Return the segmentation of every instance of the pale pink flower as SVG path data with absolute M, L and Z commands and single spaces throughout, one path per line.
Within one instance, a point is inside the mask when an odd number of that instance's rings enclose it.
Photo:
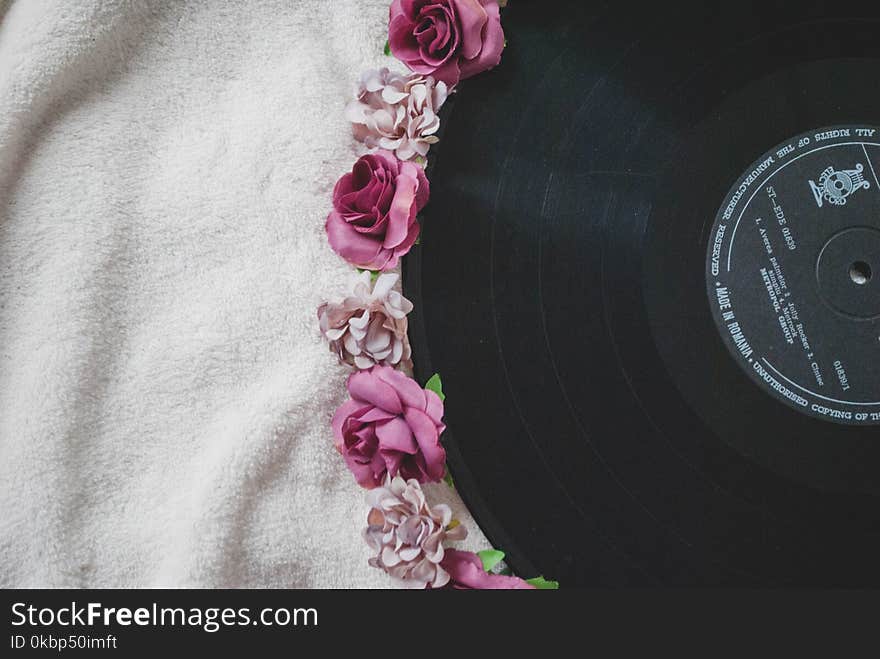
M 319 328 L 329 342 L 331 351 L 335 353 L 341 362 L 350 364 L 359 369 L 368 369 L 377 364 L 382 365 L 411 367 L 411 350 L 407 334 L 408 324 L 407 315 L 413 308 L 413 304 L 394 288 L 399 278 L 396 273 L 381 274 L 371 286 L 371 273 L 365 270 L 358 277 L 350 294 L 341 300 L 322 304 L 318 309 Z
M 370 70 L 363 73 L 356 92 L 356 97 L 346 108 L 346 116 L 353 124 L 353 133 L 356 139 L 362 142 L 369 148 L 379 148 L 393 151 L 400 160 L 411 160 L 419 156 L 425 157 L 431 145 L 438 141 L 436 134 L 440 125 L 438 112 L 448 96 L 448 89 L 445 83 L 435 81 L 434 77 L 417 74 L 401 75 L 384 68 L 378 70 Z
M 364 532 L 364 538 L 376 555 L 369 560 L 371 566 L 381 568 L 407 588 L 441 588 L 450 582 L 450 576 L 441 565 L 445 554 L 444 542 L 462 540 L 467 536 L 466 528 L 453 522 L 451 509 L 445 503 L 430 507 L 417 480 L 395 477 L 387 480 L 384 486 L 371 490 L 367 496 L 367 501 L 371 508 L 368 517 L 368 525 Z

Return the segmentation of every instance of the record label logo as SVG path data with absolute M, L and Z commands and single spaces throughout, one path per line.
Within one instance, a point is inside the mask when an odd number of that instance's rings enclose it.
M 823 128 L 796 136 L 758 158 L 731 189 L 721 205 L 710 233 L 706 273 L 710 307 L 725 346 L 751 379 L 769 395 L 804 414 L 846 425 L 880 425 L 880 179 L 880 127 L 859 125 Z
M 818 184 L 812 181 L 810 183 L 818 206 L 822 207 L 824 201 L 834 205 L 845 205 L 849 196 L 860 189 L 870 189 L 870 183 L 864 179 L 864 166 L 860 163 L 853 169 L 840 171 L 828 166 L 819 178 Z

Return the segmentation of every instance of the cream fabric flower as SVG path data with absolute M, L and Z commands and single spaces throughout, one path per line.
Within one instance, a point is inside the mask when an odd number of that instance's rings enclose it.
M 381 365 L 411 367 L 411 350 L 407 335 L 408 324 L 407 315 L 413 308 L 413 304 L 394 288 L 400 276 L 394 273 L 381 274 L 371 288 L 371 273 L 365 270 L 358 277 L 350 295 L 340 301 L 324 303 L 317 309 L 320 330 L 328 340 L 332 352 L 336 353 L 340 361 L 353 365 L 359 369 L 368 369 L 377 364 Z
M 364 72 L 358 85 L 355 99 L 347 105 L 346 116 L 354 124 L 353 131 L 355 138 L 370 148 L 380 148 L 395 152 L 399 160 L 412 160 L 418 156 L 425 157 L 432 144 L 439 140 L 436 136 L 440 123 L 437 113 L 448 96 L 448 86 L 443 82 L 437 82 L 434 78 L 417 74 L 401 75 L 384 68 Z
M 370 565 L 383 569 L 404 586 L 411 588 L 441 588 L 449 582 L 450 576 L 440 565 L 445 555 L 444 542 L 462 540 L 467 536 L 467 528 L 453 523 L 451 509 L 443 503 L 429 508 L 419 482 L 414 479 L 406 481 L 399 476 L 385 481 L 385 486 L 371 490 L 366 497 L 371 509 L 368 516 L 368 525 L 364 532 L 364 538 L 376 555 L 370 559 Z

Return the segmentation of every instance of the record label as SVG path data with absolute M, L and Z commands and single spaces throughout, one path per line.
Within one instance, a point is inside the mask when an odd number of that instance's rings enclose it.
M 796 136 L 763 155 L 738 179 L 721 205 L 708 239 L 707 286 L 713 318 L 729 351 L 754 382 L 772 396 L 807 415 L 841 424 L 880 425 L 880 190 L 880 128 L 860 125 L 822 128 Z

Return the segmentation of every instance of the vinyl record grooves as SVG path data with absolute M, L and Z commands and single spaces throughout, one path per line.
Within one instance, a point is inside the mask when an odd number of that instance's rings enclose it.
M 567 586 L 716 585 L 880 586 L 880 426 L 880 368 L 880 187 L 875 170 L 880 171 L 880 11 L 858 4 L 818 7 L 748 2 L 727 6 L 681 5 L 671 11 L 565 0 L 553 4 L 511 2 L 504 15 L 508 42 L 503 65 L 472 88 L 466 82 L 445 109 L 443 141 L 431 155 L 432 202 L 426 210 L 421 245 L 405 260 L 407 294 L 416 302 L 411 331 L 418 378 L 440 371 L 448 398 L 446 443 L 456 485 L 490 538 L 520 574 L 547 574 Z

